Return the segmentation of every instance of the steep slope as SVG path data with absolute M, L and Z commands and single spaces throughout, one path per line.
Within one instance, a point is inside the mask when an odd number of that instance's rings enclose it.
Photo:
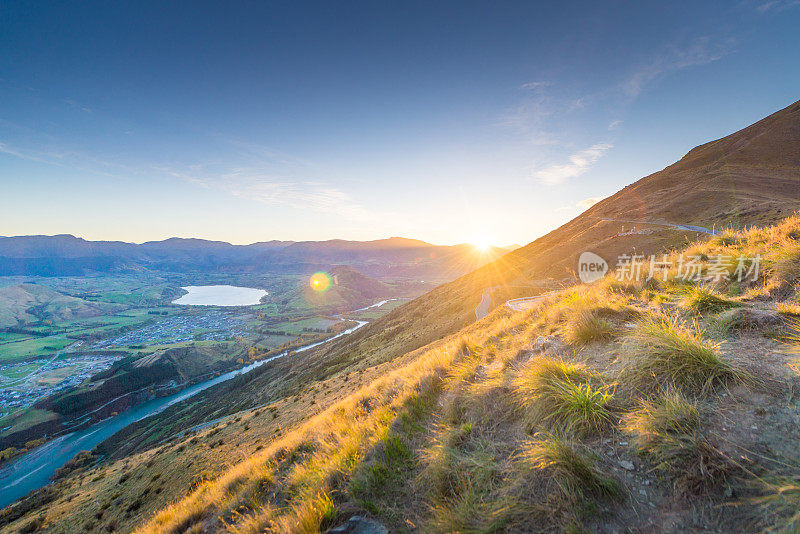
M 575 271 L 578 254 L 587 249 L 606 254 L 608 261 L 616 257 L 618 251 L 649 253 L 675 242 L 676 231 L 667 227 L 639 224 L 639 228 L 653 230 L 652 234 L 619 235 L 622 225 L 630 229 L 633 220 L 724 228 L 771 224 L 795 212 L 800 206 L 800 100 L 766 118 L 725 138 L 696 147 L 675 164 L 640 180 L 595 205 L 579 216 L 553 232 L 514 252 L 511 256 L 526 278 L 562 277 Z M 689 231 L 691 239 L 698 235 Z M 489 265 L 482 274 L 493 269 Z
M 441 286 L 390 314 L 363 331 L 353 342 L 377 346 L 363 337 L 386 338 L 388 332 L 399 331 L 412 338 L 419 331 L 420 342 L 430 342 L 474 320 L 473 311 L 480 301 L 484 289 L 491 287 L 495 306 L 509 298 L 534 294 L 576 281 L 577 259 L 584 250 L 598 253 L 613 268 L 621 254 L 651 254 L 681 247 L 694 240 L 708 238 L 707 234 L 654 224 L 628 222 L 672 223 L 717 228 L 772 224 L 800 209 L 800 101 L 725 138 L 696 147 L 675 164 L 641 179 L 602 201 L 566 224 L 527 245 L 448 284 Z

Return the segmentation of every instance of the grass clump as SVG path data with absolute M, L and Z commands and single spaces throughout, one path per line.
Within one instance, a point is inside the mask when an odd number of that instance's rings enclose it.
M 373 513 L 379 513 L 381 507 L 372 499 L 379 495 L 384 495 L 403 483 L 403 476 L 410 468 L 413 460 L 411 451 L 399 436 L 393 433 L 388 433 L 380 443 L 380 453 L 370 462 L 363 462 L 359 464 L 353 475 L 349 490 L 365 507 Z
M 279 518 L 270 525 L 268 531 L 302 534 L 315 534 L 326 531 L 335 520 L 338 514 L 334 501 L 327 492 L 321 492 L 315 495 L 306 496 L 300 505 L 294 507 L 289 516 Z
M 742 305 L 738 302 L 727 298 L 721 295 L 706 285 L 693 286 L 687 290 L 687 294 L 681 305 L 686 309 L 698 314 L 713 313 L 717 313 Z
M 622 381 L 640 389 L 663 389 L 673 387 L 685 392 L 702 393 L 733 378 L 744 378 L 744 374 L 718 356 L 718 345 L 708 340 L 704 331 L 695 323 L 692 328 L 673 317 L 665 315 L 653 315 L 640 322 L 637 326 L 624 340 L 621 352 L 628 364 L 622 374 Z
M 778 532 L 793 533 L 800 532 L 800 476 L 783 476 L 781 477 L 773 477 L 769 480 L 761 480 L 762 488 L 764 495 L 752 500 L 762 508 L 766 525 L 765 532 Z
M 594 385 L 601 382 L 600 377 L 580 366 L 542 356 L 531 361 L 520 370 L 514 382 L 514 395 L 524 411 L 529 428 L 533 428 L 538 424 L 545 424 L 552 429 L 584 435 L 593 432 L 601 431 L 612 424 L 614 419 L 613 394 L 611 386 L 605 385 Z
M 503 481 L 495 443 L 481 437 L 470 421 L 457 426 L 440 425 L 429 447 L 421 452 L 423 469 L 415 483 L 424 488 L 430 500 L 429 515 L 425 522 L 423 532 L 499 532 L 507 522 L 511 501 L 505 497 L 497 495 L 496 491 Z
M 547 491 L 554 489 L 571 503 L 578 503 L 587 498 L 606 499 L 622 496 L 621 487 L 614 479 L 597 469 L 593 458 L 565 435 L 548 433 L 538 433 L 533 441 L 525 442 L 519 455 L 523 467 L 532 470 L 538 475 L 543 476 L 548 486 Z
M 625 420 L 624 429 L 635 436 L 637 446 L 641 452 L 657 452 L 662 436 L 693 433 L 699 428 L 702 421 L 700 411 L 695 403 L 689 400 L 678 391 L 672 390 L 664 393 L 653 402 L 643 401 L 641 409 L 627 416 Z
M 786 243 L 775 252 L 770 259 L 773 278 L 780 283 L 789 284 L 800 280 L 800 243 L 793 242 Z
M 565 331 L 565 339 L 573 343 L 580 344 L 587 344 L 592 342 L 605 341 L 612 339 L 617 336 L 618 330 L 615 324 L 608 319 L 593 311 L 583 311 L 578 313 L 572 318 L 567 323 Z
M 734 468 L 732 462 L 712 444 L 703 431 L 703 417 L 697 405 L 676 390 L 666 392 L 652 402 L 644 401 L 640 409 L 627 417 L 624 426 L 625 430 L 634 436 L 635 443 L 639 453 L 655 462 L 658 469 L 664 470 L 673 476 L 675 487 L 694 493 L 700 493 L 728 480 Z
M 454 493 L 454 489 L 457 485 L 458 465 L 463 456 L 460 450 L 472 432 L 473 427 L 470 421 L 457 426 L 451 426 L 444 424 L 440 426 L 433 441 L 432 446 L 422 453 L 422 461 L 424 468 L 421 475 L 427 482 L 432 492 L 440 496 L 448 496 Z
M 427 520 L 423 531 L 440 533 L 469 532 L 480 533 L 503 532 L 510 519 L 510 513 L 516 506 L 513 500 L 508 498 L 499 498 L 492 495 L 492 487 L 482 480 L 474 480 L 472 475 L 468 470 L 460 473 L 458 485 L 450 495 L 444 498 L 436 500 L 430 507 L 430 516 Z
M 800 303 L 788 302 L 786 303 L 781 303 L 776 306 L 776 310 L 780 314 L 784 316 L 793 317 L 800 317 Z

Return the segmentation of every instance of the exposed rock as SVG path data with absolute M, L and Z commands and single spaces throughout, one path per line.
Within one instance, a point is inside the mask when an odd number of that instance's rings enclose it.
M 778 312 L 770 310 L 743 307 L 739 307 L 722 312 L 719 316 L 721 320 L 735 328 L 742 329 L 751 329 L 756 330 L 784 325 L 784 320 Z
M 635 467 L 633 463 L 629 461 L 625 460 L 619 460 L 619 465 L 624 469 L 631 471 L 635 469 Z
M 529 346 L 529 349 L 532 353 L 537 354 L 545 352 L 557 352 L 564 348 L 564 344 L 558 337 L 550 335 L 551 336 L 538 336 L 536 340 Z
M 388 529 L 383 525 L 375 521 L 359 516 L 353 516 L 344 524 L 328 530 L 328 534 L 388 534 Z

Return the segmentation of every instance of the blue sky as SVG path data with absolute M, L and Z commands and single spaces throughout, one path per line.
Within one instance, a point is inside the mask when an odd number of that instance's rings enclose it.
M 72 233 L 86 238 L 143 241 L 173 236 L 198 237 L 242 243 L 274 239 L 371 239 L 400 235 L 442 244 L 487 239 L 499 244 L 528 242 L 576 216 L 593 201 L 675 161 L 692 147 L 728 134 L 800 99 L 800 0 L 736 2 L 236 2 L 4 2 L 0 14 L 0 235 Z

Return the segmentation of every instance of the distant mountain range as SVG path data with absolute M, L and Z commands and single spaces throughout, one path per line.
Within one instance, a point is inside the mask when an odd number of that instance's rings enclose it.
M 356 267 L 365 274 L 381 277 L 428 277 L 442 280 L 451 279 L 496 259 L 516 247 L 496 247 L 480 253 L 471 245 L 436 246 L 422 241 L 396 237 L 371 241 L 351 241 L 339 240 L 298 242 L 284 241 L 271 241 L 242 245 L 198 239 L 173 238 L 137 244 L 114 241 L 88 241 L 71 235 L 0 237 L 0 276 L 18 275 L 41 276 L 79 276 L 94 273 L 113 273 L 155 271 L 182 272 L 255 272 L 305 273 L 334 265 L 347 265 Z

